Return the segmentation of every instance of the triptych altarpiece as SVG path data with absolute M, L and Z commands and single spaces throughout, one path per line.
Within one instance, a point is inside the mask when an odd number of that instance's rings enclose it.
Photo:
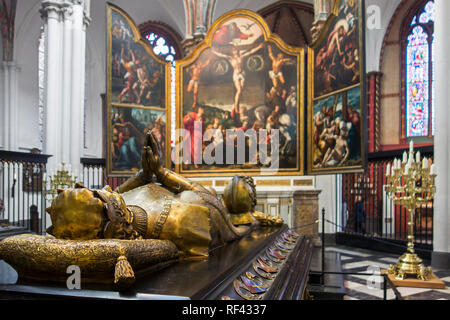
M 137 27 L 125 12 L 113 5 L 107 5 L 107 170 L 109 175 L 128 176 L 140 168 L 140 154 L 147 131 L 153 131 L 164 149 L 164 164 L 187 176 L 227 176 L 237 174 L 260 175 L 293 175 L 338 173 L 359 171 L 365 166 L 364 139 L 364 63 L 361 1 L 336 0 L 332 13 L 316 42 L 306 49 L 289 46 L 276 34 L 272 34 L 263 18 L 256 13 L 246 10 L 231 11 L 215 21 L 205 38 L 188 56 L 175 62 L 176 134 L 171 138 L 171 64 L 155 55 L 149 43 L 141 36 Z

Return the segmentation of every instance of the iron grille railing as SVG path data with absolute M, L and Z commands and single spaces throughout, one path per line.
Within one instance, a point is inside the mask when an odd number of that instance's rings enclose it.
M 343 174 L 341 179 L 340 200 L 340 206 L 341 210 L 340 217 L 341 224 L 336 224 L 335 229 L 336 233 L 354 234 L 363 237 L 380 239 L 402 243 L 407 241 L 408 213 L 406 209 L 399 205 L 394 204 L 388 197 L 385 190 L 386 178 L 386 167 L 395 157 L 400 158 L 403 150 L 395 152 L 383 153 L 370 156 L 366 170 L 362 173 Z M 433 200 L 416 210 L 414 221 L 415 244 L 420 245 L 424 248 L 431 248 L 433 240 Z M 429 158 L 433 158 L 433 148 L 420 148 L 421 154 Z M 337 216 L 335 221 L 339 221 Z
M 100 189 L 107 185 L 109 185 L 113 190 L 126 181 L 130 177 L 108 177 L 106 169 L 106 163 L 105 159 L 81 158 L 81 163 L 83 167 L 83 182 L 85 186 L 91 189 Z
M 46 204 L 45 197 L 43 190 L 43 179 L 47 161 L 50 156 L 46 155 L 28 153 L 4 151 L 0 151 L 0 234 L 9 233 L 33 232 L 39 234 L 45 233 L 47 219 L 45 211 Z

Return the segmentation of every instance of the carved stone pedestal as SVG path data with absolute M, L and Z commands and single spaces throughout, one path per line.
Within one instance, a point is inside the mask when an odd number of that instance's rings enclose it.
M 321 190 L 299 190 L 294 192 L 293 215 L 293 227 L 311 224 L 318 220 L 319 214 L 319 209 L 318 205 L 319 197 Z M 306 236 L 311 239 L 314 245 L 320 247 L 322 244 L 319 237 L 318 229 L 319 225 L 315 224 L 310 226 L 302 228 L 296 229 L 294 230 L 298 233 Z

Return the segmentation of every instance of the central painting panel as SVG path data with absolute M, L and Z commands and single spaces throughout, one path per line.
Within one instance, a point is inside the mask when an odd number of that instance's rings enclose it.
M 303 116 L 303 101 L 297 97 L 303 97 L 303 72 L 304 58 L 303 49 L 287 46 L 277 35 L 271 35 L 263 19 L 258 15 L 249 11 L 240 10 L 231 12 L 218 19 L 208 34 L 204 42 L 187 58 L 177 63 L 177 129 L 176 146 L 173 159 L 179 172 L 188 175 L 196 175 L 209 174 L 228 175 L 245 172 L 252 175 L 267 174 L 303 174 L 303 168 Z

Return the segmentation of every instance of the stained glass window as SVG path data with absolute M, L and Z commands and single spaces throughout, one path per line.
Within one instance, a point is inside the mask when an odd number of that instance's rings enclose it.
M 406 130 L 407 137 L 424 137 L 434 135 L 434 114 L 433 110 L 434 90 L 434 37 L 433 33 L 434 13 L 434 2 L 430 1 L 412 18 L 411 25 L 411 29 L 406 40 L 407 44 L 406 51 Z
M 408 107 L 407 122 L 408 137 L 417 136 L 428 136 L 429 98 L 429 52 L 428 37 L 421 26 L 416 26 L 413 30 L 412 34 L 408 37 L 407 56 L 407 103 Z
M 155 32 L 150 32 L 145 35 L 146 38 L 152 46 L 154 53 L 162 57 L 166 60 L 171 62 L 175 61 L 176 51 L 173 45 L 161 35 L 160 35 Z
M 419 18 L 419 23 L 424 24 L 425 24 L 431 21 L 434 22 L 434 2 L 430 1 L 431 2 L 428 2 L 423 11 L 420 15 Z

